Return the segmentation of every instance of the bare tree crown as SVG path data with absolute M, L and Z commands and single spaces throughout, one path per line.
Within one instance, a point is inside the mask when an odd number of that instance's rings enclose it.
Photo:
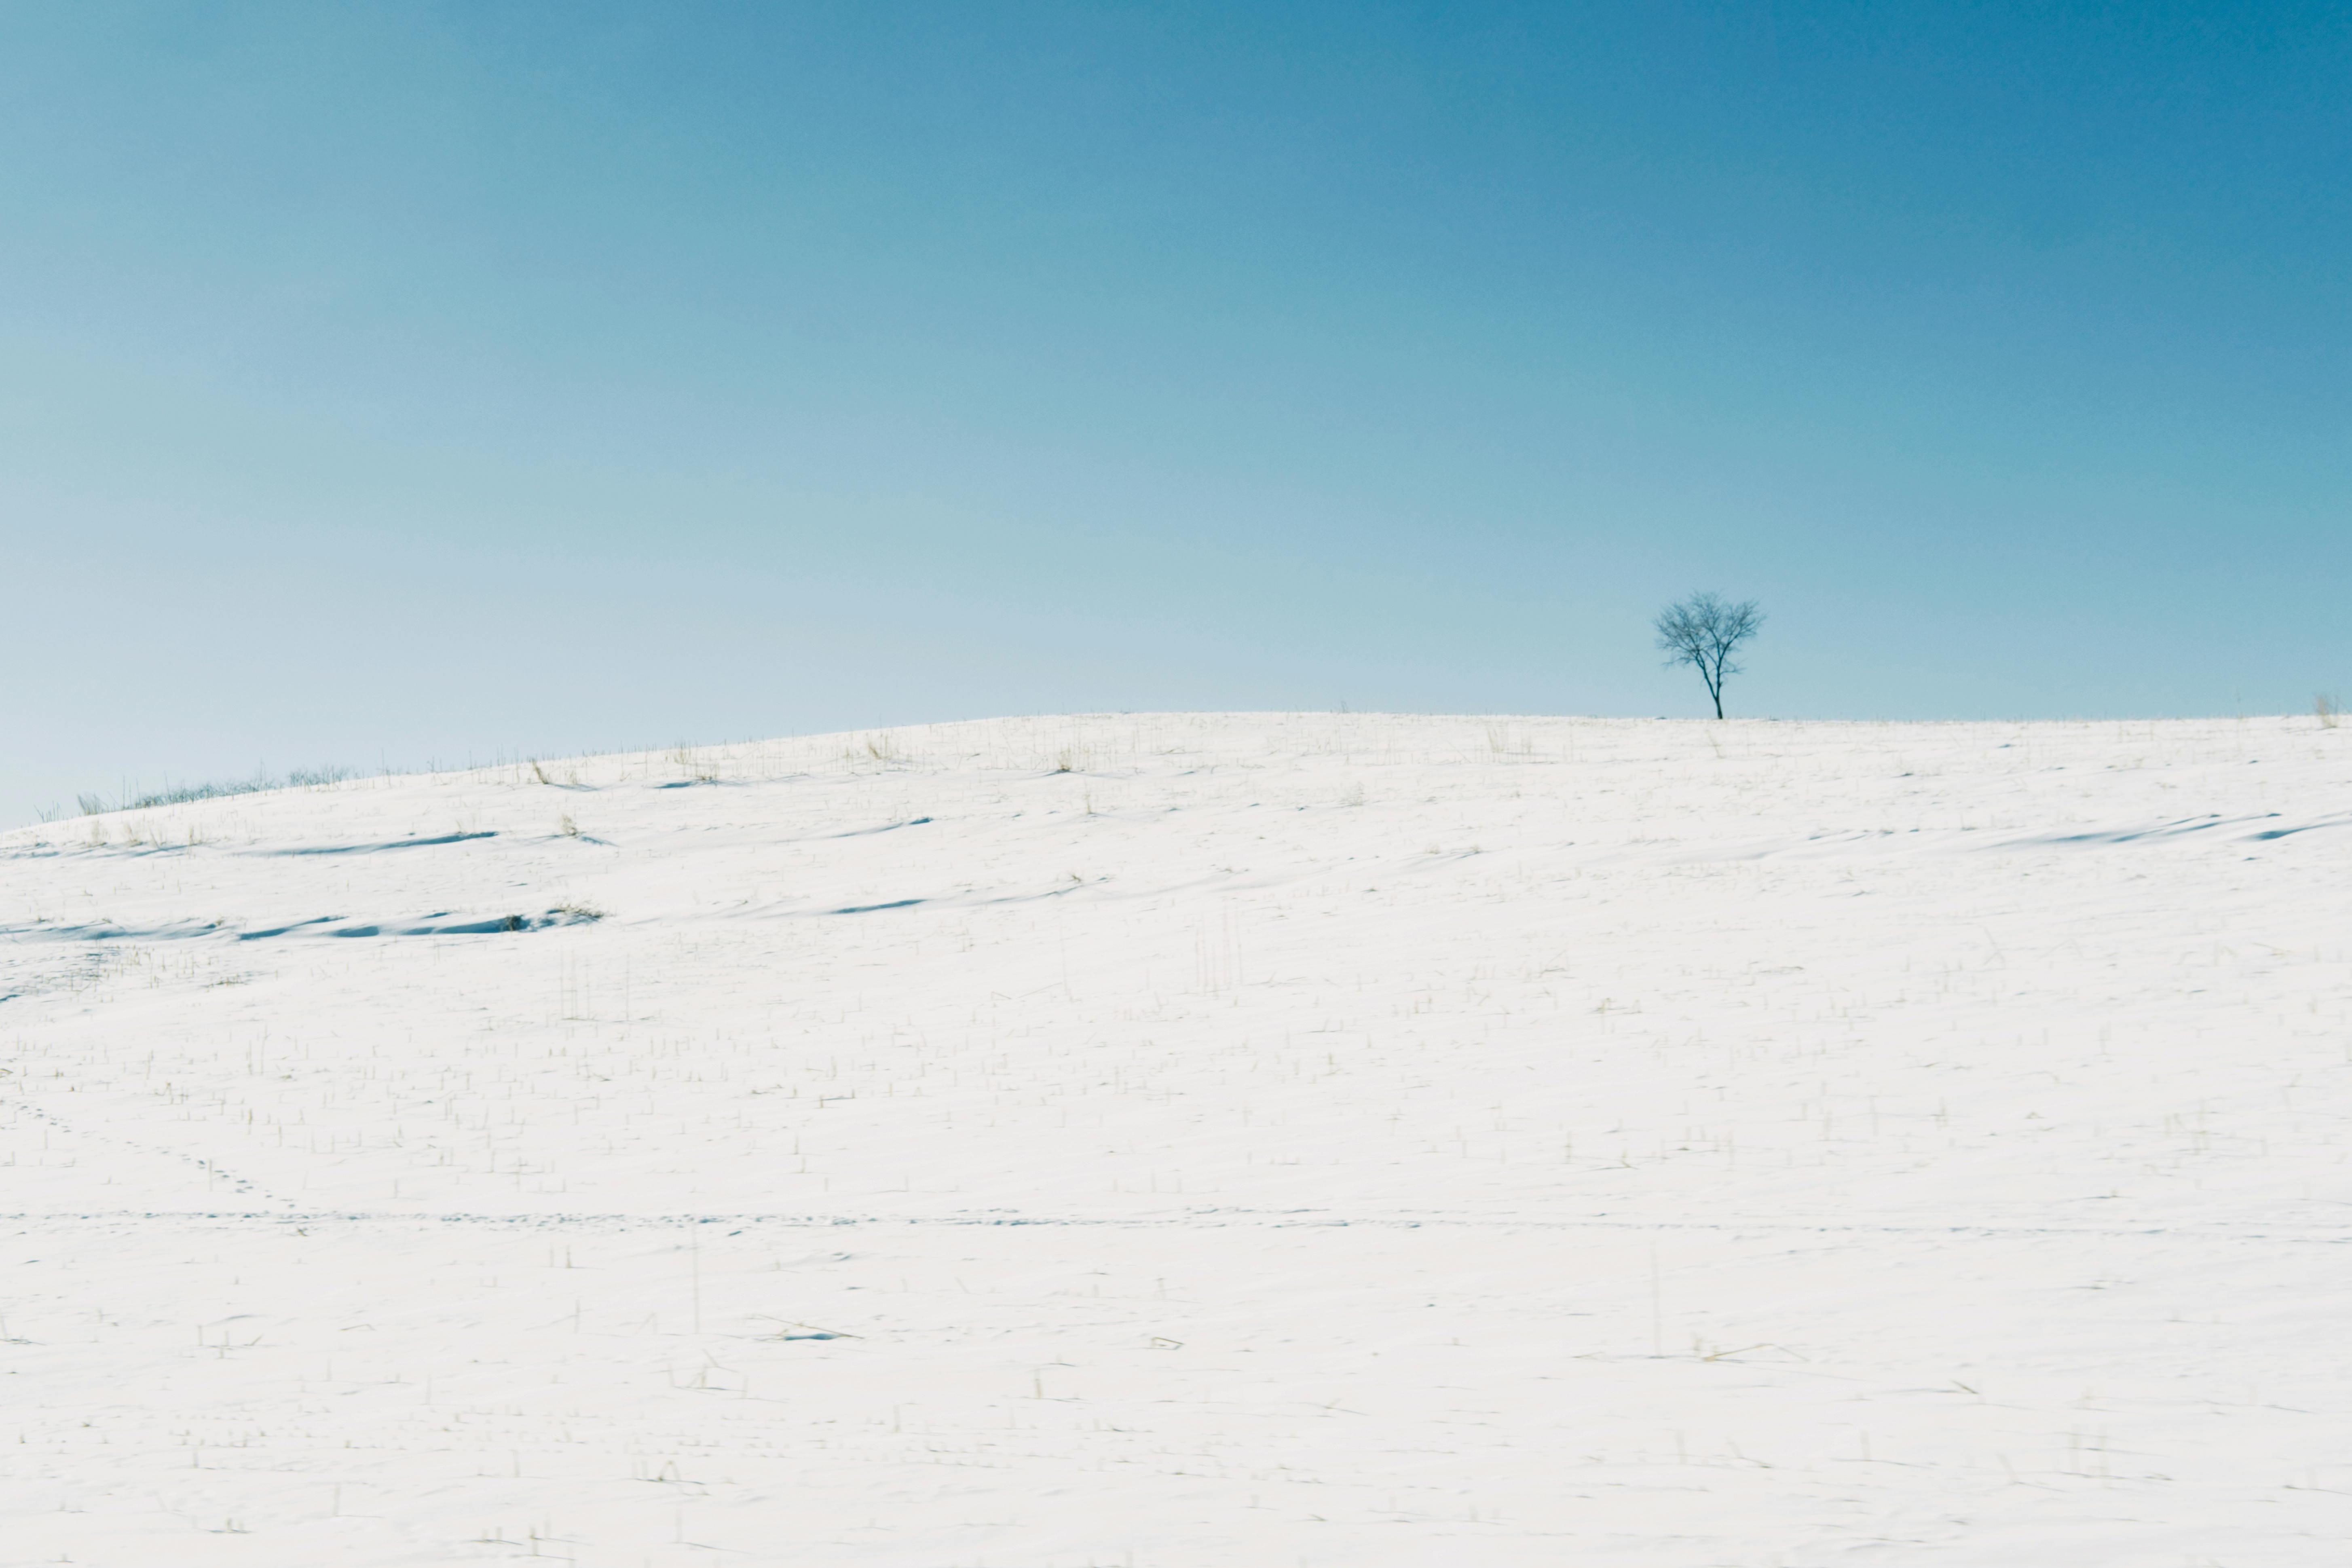
M 1688 663 L 1700 672 L 1719 719 L 1724 717 L 1722 695 L 1725 679 L 1743 668 L 1732 659 L 1738 647 L 1754 637 L 1765 618 L 1754 599 L 1732 605 L 1712 592 L 1698 592 L 1660 612 L 1654 623 L 1658 648 L 1668 653 L 1667 668 Z

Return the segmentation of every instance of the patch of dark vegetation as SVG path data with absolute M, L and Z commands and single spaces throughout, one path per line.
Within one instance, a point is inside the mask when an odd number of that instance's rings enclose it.
M 197 784 L 168 785 L 161 790 L 141 794 L 127 793 L 122 799 L 110 804 L 99 795 L 84 793 L 76 801 L 85 816 L 121 811 L 142 810 L 289 788 L 331 784 L 357 776 L 354 770 L 340 767 L 323 767 L 312 769 L 294 769 L 279 779 L 258 772 L 251 779 L 211 782 Z

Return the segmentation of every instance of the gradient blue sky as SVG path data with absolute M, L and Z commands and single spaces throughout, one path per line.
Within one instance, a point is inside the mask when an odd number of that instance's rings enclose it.
M 2352 474 L 2352 10 L 2267 4 L 589 4 L 7 5 L 0 23 L 0 501 L 9 647 L 0 822 L 89 790 L 321 763 L 395 765 L 1046 710 L 1290 707 L 1696 715 L 1701 683 L 1658 668 L 1646 622 L 1690 587 L 1761 597 L 1772 617 L 1730 700 L 1735 712 L 1854 717 L 2138 715 L 2296 709 L 2352 679 L 2345 613 Z

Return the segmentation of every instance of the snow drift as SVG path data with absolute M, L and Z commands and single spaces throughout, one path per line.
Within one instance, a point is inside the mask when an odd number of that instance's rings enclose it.
M 1921 725 L 1141 714 L 998 721 L 370 780 L 118 813 L 0 837 L 0 1203 L 10 1240 L 0 1284 L 0 1562 L 101 1564 L 802 1563 L 1094 1565 L 1652 1564 L 2335 1563 L 2352 1518 L 2340 1314 L 2352 1237 L 2346 945 L 2352 734 L 2300 720 Z

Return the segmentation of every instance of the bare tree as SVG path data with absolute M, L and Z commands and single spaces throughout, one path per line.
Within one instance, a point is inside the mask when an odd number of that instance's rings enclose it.
M 1724 718 L 1722 692 L 1726 679 L 1742 668 L 1731 659 L 1741 645 L 1753 637 L 1765 618 L 1754 600 L 1729 605 L 1714 593 L 1700 591 L 1660 612 L 1654 623 L 1659 648 L 1669 653 L 1666 668 L 1687 664 L 1698 668 L 1719 719 Z

